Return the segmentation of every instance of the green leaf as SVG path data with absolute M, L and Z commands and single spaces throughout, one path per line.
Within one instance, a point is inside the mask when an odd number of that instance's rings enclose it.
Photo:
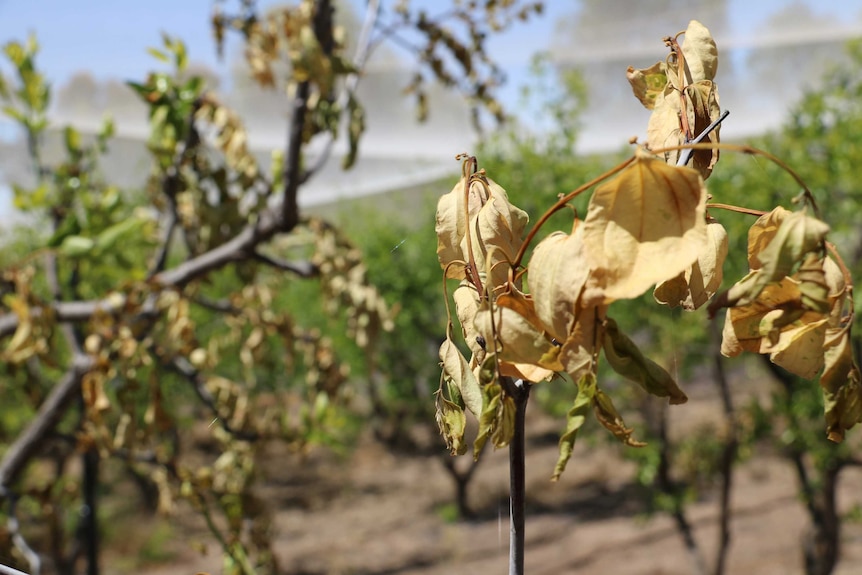
M 60 246 L 67 237 L 78 234 L 81 230 L 80 224 L 76 215 L 72 212 L 64 219 L 59 227 L 48 241 L 46 246 L 53 248 Z
M 687 397 L 667 371 L 657 364 L 643 355 L 634 342 L 619 330 L 617 324 L 612 318 L 608 317 L 606 321 L 603 339 L 603 349 L 608 362 L 617 373 L 636 383 L 649 393 L 659 397 L 669 397 L 669 404 L 679 404 L 687 402 Z
M 633 429 L 627 427 L 615 407 L 610 397 L 600 390 L 596 389 L 595 399 L 593 403 L 595 414 L 598 421 L 623 443 L 632 447 L 642 447 L 647 444 L 636 440 L 632 437 Z
M 464 435 L 466 427 L 466 417 L 462 408 L 455 403 L 443 397 L 442 390 L 436 391 L 436 419 L 440 432 L 443 436 L 450 451 L 454 455 L 460 455 L 466 452 L 466 444 L 464 441 Z
M 114 249 L 118 241 L 138 231 L 148 220 L 138 217 L 131 217 L 123 221 L 113 225 L 100 232 L 95 241 L 97 249 L 102 253 Z
M 80 134 L 73 126 L 66 126 L 64 130 L 64 144 L 68 153 L 71 155 L 75 155 L 81 152 L 81 139 Z
M 152 47 L 148 47 L 146 52 L 158 60 L 165 63 L 169 63 L 170 59 L 168 55 L 163 52 L 162 51 Z
M 559 456 L 551 480 L 557 481 L 565 469 L 572 454 L 577 434 L 584 423 L 592 405 L 597 388 L 597 382 L 594 374 L 590 372 L 583 375 L 577 384 L 578 392 L 573 404 L 567 414 L 567 427 L 559 442 Z
M 59 247 L 58 252 L 66 257 L 77 258 L 82 257 L 91 253 L 95 246 L 95 242 L 92 238 L 76 235 L 70 235 L 65 237 Z
M 497 383 L 486 385 L 483 389 L 483 409 L 479 421 L 479 428 L 477 436 L 474 442 L 474 459 L 478 459 L 479 455 L 488 439 L 497 427 L 498 412 L 502 399 L 502 387 Z

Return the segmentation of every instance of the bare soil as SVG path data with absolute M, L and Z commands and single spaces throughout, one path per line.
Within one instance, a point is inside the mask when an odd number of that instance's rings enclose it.
M 400 574 L 429 575 L 499 575 L 507 572 L 508 542 L 508 464 L 506 451 L 486 452 L 470 488 L 470 499 L 478 517 L 469 521 L 451 520 L 454 486 L 438 456 L 398 455 L 367 439 L 349 456 L 339 457 L 321 450 L 306 459 L 270 453 L 262 459 L 268 478 L 259 493 L 274 506 L 275 547 L 282 573 L 295 575 Z M 566 472 L 557 484 L 548 480 L 557 456 L 556 435 L 565 423 L 546 417 L 533 408 L 528 414 L 527 479 L 528 502 L 526 571 L 531 575 L 579 574 L 686 575 L 696 572 L 672 519 L 665 515 L 645 516 L 642 494 L 635 485 L 632 464 L 621 459 L 616 449 L 580 442 Z M 774 575 L 802 573 L 801 539 L 809 521 L 796 489 L 796 477 L 789 463 L 772 454 L 758 454 L 737 467 L 734 475 L 732 537 L 727 574 Z M 218 547 L 210 542 L 208 555 L 190 549 L 183 529 L 198 531 L 189 517 L 174 523 L 176 541 L 165 543 L 172 548 L 169 559 L 133 569 L 144 575 L 165 575 L 221 572 Z M 699 544 L 712 564 L 718 540 L 718 493 L 691 504 L 689 514 Z M 842 533 L 842 558 L 835 575 L 862 574 L 862 524 L 845 520 Z M 690 426 L 694 420 L 712 417 L 718 412 L 716 399 L 704 396 L 673 412 L 675 426 Z M 850 469 L 842 474 L 839 497 L 841 509 L 846 512 L 862 504 L 862 470 Z M 124 572 L 118 562 L 109 572 Z

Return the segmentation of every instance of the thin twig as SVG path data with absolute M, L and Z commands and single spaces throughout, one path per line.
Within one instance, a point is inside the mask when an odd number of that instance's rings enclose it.
M 253 258 L 258 261 L 279 270 L 292 273 L 302 278 L 308 278 L 317 277 L 319 273 L 318 267 L 308 261 L 294 262 L 284 260 L 255 251 L 253 254 Z

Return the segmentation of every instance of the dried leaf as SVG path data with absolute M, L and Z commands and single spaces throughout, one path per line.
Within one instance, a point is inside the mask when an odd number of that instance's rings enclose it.
M 572 454 L 577 434 L 586 420 L 586 416 L 592 406 L 597 388 L 595 374 L 586 372 L 577 382 L 578 392 L 573 404 L 567 414 L 567 427 L 559 441 L 559 456 L 552 476 L 551 481 L 557 481 L 565 469 Z
M 436 419 L 440 432 L 443 436 L 448 448 L 452 455 L 460 455 L 466 452 L 466 444 L 464 441 L 464 437 L 466 426 L 466 417 L 462 408 L 453 402 L 443 397 L 442 391 L 438 390 L 436 394 Z
M 705 80 L 710 81 L 714 80 L 717 71 L 718 61 L 717 47 L 708 29 L 697 20 L 691 20 L 686 30 L 682 47 L 686 69 L 686 82 L 690 84 Z
M 480 306 L 479 297 L 477 289 L 466 281 L 462 281 L 460 286 L 455 290 L 453 297 L 456 308 L 456 313 L 462 329 L 462 334 L 468 346 L 473 354 L 473 360 L 471 360 L 471 368 L 481 362 L 484 356 L 485 350 L 484 346 L 479 341 L 480 334 L 475 325 L 475 318 Z
M 479 455 L 487 441 L 496 428 L 498 419 L 498 411 L 501 404 L 503 394 L 501 386 L 497 383 L 493 383 L 483 387 L 483 407 L 481 415 L 479 418 L 479 427 L 473 450 L 474 459 L 478 459 Z
M 718 290 L 723 279 L 723 266 L 728 250 L 728 236 L 724 226 L 714 221 L 707 224 L 707 241 L 699 254 L 696 262 L 689 268 L 674 278 L 658 284 L 653 293 L 655 300 L 659 303 L 668 305 L 673 308 L 679 306 L 688 311 L 696 310 L 709 300 Z
M 665 89 L 668 83 L 666 62 L 658 62 L 651 67 L 644 69 L 636 69 L 630 66 L 627 70 L 626 75 L 627 79 L 631 86 L 635 96 L 646 108 L 650 110 L 654 109 L 657 100 L 659 96 Z
M 722 307 L 745 306 L 756 300 L 763 289 L 767 286 L 791 275 L 795 267 L 802 263 L 807 255 L 812 252 L 819 253 L 823 251 L 825 238 L 829 229 L 828 225 L 801 212 L 793 212 L 783 217 L 778 228 L 773 235 L 764 230 L 749 235 L 749 261 L 753 271 L 726 291 L 719 295 L 709 306 L 710 316 Z
M 827 437 L 833 442 L 842 442 L 846 431 L 862 420 L 862 376 L 853 356 L 849 329 L 830 328 L 827 333 L 824 349 L 825 355 L 825 368 L 820 380 L 820 384 L 823 390 Z
M 607 318 L 604 328 L 603 349 L 606 358 L 611 367 L 619 374 L 636 383 L 649 393 L 658 397 L 669 397 L 669 404 L 681 404 L 687 402 L 687 397 L 667 371 L 656 363 L 644 356 L 633 341 L 620 331 L 615 321 L 611 318 Z
M 621 175 L 597 188 L 591 199 L 587 216 L 584 222 L 584 244 L 593 275 L 604 284 L 605 302 L 636 297 L 658 282 L 674 277 L 691 265 L 697 258 L 707 241 L 705 214 L 706 190 L 699 174 L 694 170 L 670 166 L 655 157 L 640 156 Z
M 584 249 L 583 234 L 584 226 L 578 226 L 572 234 L 557 232 L 550 235 L 538 244 L 532 254 L 529 267 L 529 287 L 535 303 L 535 311 L 544 328 L 559 341 L 564 341 L 572 329 L 577 312 L 576 308 L 589 275 L 589 263 Z
M 600 390 L 596 389 L 593 405 L 597 420 L 624 444 L 633 447 L 641 447 L 647 444 L 636 440 L 632 437 L 633 429 L 627 427 L 624 422 L 621 416 L 616 409 L 610 397 Z
M 473 257 L 480 275 L 483 275 L 486 288 L 492 289 L 506 284 L 509 278 L 510 267 L 521 246 L 523 233 L 529 218 L 525 212 L 510 203 L 503 189 L 495 185 L 492 195 L 470 222 L 469 230 Z M 461 252 L 469 256 L 466 236 L 461 242 Z
M 477 313 L 475 323 L 478 331 L 489 345 L 495 341 L 497 345 L 496 351 L 501 361 L 517 364 L 527 364 L 541 367 L 550 370 L 559 370 L 563 368 L 556 357 L 556 348 L 542 327 L 533 307 L 533 300 L 518 292 L 508 294 L 502 294 L 497 298 L 493 307 L 493 319 L 491 310 L 486 308 Z
M 452 381 L 459 391 L 466 407 L 477 416 L 482 413 L 482 397 L 479 384 L 464 357 L 453 341 L 448 336 L 439 349 L 439 354 L 444 378 Z

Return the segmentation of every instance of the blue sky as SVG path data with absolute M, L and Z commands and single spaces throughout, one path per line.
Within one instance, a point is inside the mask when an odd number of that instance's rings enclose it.
M 191 59 L 225 71 L 227 66 L 216 59 L 208 20 L 213 0 L 148 0 L 144 2 L 125 0 L 0 0 L 0 43 L 23 38 L 30 32 L 36 32 L 42 48 L 38 62 L 52 80 L 60 83 L 76 71 L 86 68 L 97 78 L 142 78 L 154 62 L 145 52 L 145 47 L 158 45 L 161 30 L 183 38 L 189 47 Z M 490 47 L 493 56 L 510 68 L 523 67 L 533 53 L 545 49 L 552 36 L 555 22 L 559 16 L 572 11 L 577 2 L 552 0 L 547 2 L 545 15 L 526 24 L 517 26 L 503 36 L 491 40 Z M 770 14 L 789 2 L 778 0 L 732 0 L 730 14 L 735 35 L 746 36 L 758 27 Z M 839 19 L 856 18 L 862 9 L 862 0 L 805 0 L 815 12 L 834 15 Z M 441 3 L 425 0 L 413 3 L 436 7 Z M 362 0 L 351 0 L 357 6 L 365 5 Z M 264 6 L 273 2 L 261 1 L 259 5 Z
M 24 40 L 31 31 L 37 35 L 41 48 L 37 63 L 55 86 L 62 85 L 75 71 L 86 70 L 97 79 L 143 79 L 156 63 L 146 52 L 147 47 L 159 45 L 161 31 L 182 38 L 187 44 L 191 61 L 205 64 L 227 77 L 232 48 L 236 49 L 239 43 L 229 44 L 226 60 L 220 63 L 216 56 L 209 23 L 213 0 L 0 0 L 0 45 L 12 40 Z M 512 109 L 517 102 L 518 86 L 525 82 L 531 55 L 549 48 L 558 18 L 575 11 L 578 1 L 547 0 L 543 16 L 515 26 L 503 35 L 492 37 L 488 44 L 489 54 L 508 71 L 510 83 L 501 95 L 504 103 Z M 795 0 L 730 0 L 731 43 L 745 44 L 773 13 L 790 4 Z M 618 129 L 614 126 L 616 111 L 611 110 L 607 119 L 594 113 L 585 124 L 582 141 L 600 150 L 618 147 L 631 135 L 629 124 Z M 799 0 L 816 14 L 831 17 L 839 26 L 853 23 L 856 29 L 862 30 L 862 0 Z M 732 102 L 734 113 L 725 130 L 743 129 L 767 120 L 760 110 L 745 115 L 740 103 Z M 413 0 L 413 4 L 424 5 L 432 14 L 441 11 L 441 1 Z M 765 126 L 772 126 L 783 117 L 784 110 L 772 105 L 772 117 Z M 10 123 L 0 116 L 0 137 L 10 133 Z M 0 215 L 4 212 L 4 198 L 8 193 L 0 182 Z M 361 12 L 366 0 L 349 0 Z M 663 49 L 657 39 L 655 56 L 659 58 Z M 276 3 L 271 0 L 258 0 L 261 7 Z M 461 151 L 466 148 L 457 142 L 452 142 L 452 148 Z M 226 2 L 231 9 L 239 3 L 235 0 Z M 383 0 L 385 5 L 391 5 L 394 0 Z M 718 38 L 720 50 L 725 38 Z M 740 50 L 730 56 L 738 59 Z

